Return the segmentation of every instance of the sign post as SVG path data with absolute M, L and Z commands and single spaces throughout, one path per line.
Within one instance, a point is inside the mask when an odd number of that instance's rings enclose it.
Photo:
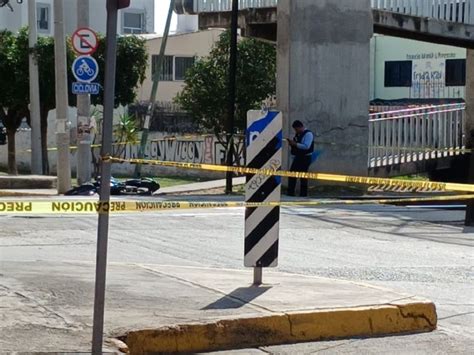
M 92 83 L 87 76 L 80 75 L 82 71 L 87 72 L 92 70 L 98 73 L 98 67 L 92 57 L 87 57 L 96 52 L 99 44 L 98 37 L 92 29 L 85 27 L 89 25 L 89 0 L 80 0 L 77 5 L 77 19 L 79 28 L 74 32 L 71 38 L 72 45 L 75 52 L 81 56 L 87 56 L 83 58 L 88 68 L 82 63 L 74 63 L 79 67 L 83 65 L 84 69 L 77 68 L 73 65 L 73 72 L 78 82 L 72 83 L 72 93 L 78 95 L 77 100 L 77 144 L 78 148 L 77 161 L 77 179 L 79 185 L 89 182 L 92 175 L 92 157 L 91 146 L 93 138 L 91 129 L 90 106 L 90 95 L 99 95 L 101 87 L 98 83 Z M 92 64 L 88 63 L 92 60 Z
M 97 238 L 96 267 L 93 325 L 92 355 L 101 355 L 102 351 L 104 320 L 106 277 L 109 224 L 109 213 L 110 199 L 111 161 L 105 158 L 112 155 L 113 121 L 113 114 L 115 98 L 115 81 L 116 70 L 118 10 L 129 6 L 131 0 L 107 0 L 106 6 L 107 12 L 105 69 L 104 78 L 104 108 L 101 156 L 100 205 L 104 212 L 99 214 Z
M 278 266 L 279 228 L 280 206 L 264 207 L 247 207 L 245 215 L 245 254 L 244 261 L 245 267 L 254 267 L 254 285 L 262 285 L 263 268 Z M 246 135 L 247 155 L 247 168 L 281 170 L 282 162 L 282 113 L 275 111 L 249 111 L 247 118 L 247 131 Z M 281 177 L 248 174 L 246 185 L 246 203 L 274 202 L 279 203 L 281 198 Z
M 117 33 L 118 11 L 120 4 L 115 0 L 107 0 L 107 27 L 106 36 L 107 40 L 106 47 L 104 83 L 104 100 L 103 123 L 101 157 L 100 200 L 100 207 L 105 209 L 99 216 L 98 221 L 95 286 L 93 323 L 92 354 L 96 355 L 102 354 L 105 300 L 107 257 L 109 225 L 109 209 L 105 207 L 110 204 L 110 196 L 111 162 L 105 158 L 112 155 L 113 115 L 115 96 L 116 56 L 117 48 Z

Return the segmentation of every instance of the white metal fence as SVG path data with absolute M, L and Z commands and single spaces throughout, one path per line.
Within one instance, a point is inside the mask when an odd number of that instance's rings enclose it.
M 428 106 L 418 108 L 374 113 L 369 116 L 369 167 L 379 167 L 433 159 L 464 154 L 465 144 L 464 133 L 465 104 L 446 104 L 448 105 Z
M 474 0 L 371 0 L 372 8 L 399 13 L 422 17 L 427 17 L 439 19 L 451 22 L 456 22 L 470 24 L 474 24 Z M 185 12 L 190 13 L 219 12 L 231 11 L 232 0 L 176 0 L 176 6 L 177 12 L 181 13 Z M 239 0 L 239 9 L 276 7 L 279 0 Z

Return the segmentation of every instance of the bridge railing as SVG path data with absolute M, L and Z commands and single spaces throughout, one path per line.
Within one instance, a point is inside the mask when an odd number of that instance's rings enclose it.
M 465 114 L 465 104 L 446 104 L 448 105 L 429 106 L 411 109 L 375 113 L 369 116 L 369 167 L 374 168 L 440 158 L 464 154 L 465 142 L 464 134 Z
M 387 11 L 406 14 L 416 16 L 434 18 L 452 22 L 456 22 L 470 24 L 474 24 L 474 0 L 371 0 L 372 8 Z M 222 12 L 231 11 L 232 0 L 176 0 L 175 11 L 179 14 L 187 13 L 190 14 L 195 14 L 213 12 Z M 277 6 L 279 0 L 239 0 L 239 9 L 260 8 L 269 8 Z
M 224 12 L 231 11 L 232 5 L 232 0 L 176 0 L 175 11 L 179 14 L 187 13 L 190 14 L 196 14 L 210 12 Z M 260 8 L 269 8 L 276 7 L 278 3 L 278 0 L 239 0 L 239 9 Z
M 474 24 L 474 0 L 371 0 L 372 4 L 372 8 L 382 10 L 410 15 L 414 16 L 439 19 L 450 22 L 453 22 L 469 24 Z

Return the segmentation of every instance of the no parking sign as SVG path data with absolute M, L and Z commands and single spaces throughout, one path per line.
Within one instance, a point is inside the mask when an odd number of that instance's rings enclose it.
M 92 29 L 88 28 L 78 28 L 72 36 L 72 45 L 76 53 L 83 55 L 91 55 L 97 50 L 98 46 L 98 39 L 96 33 Z

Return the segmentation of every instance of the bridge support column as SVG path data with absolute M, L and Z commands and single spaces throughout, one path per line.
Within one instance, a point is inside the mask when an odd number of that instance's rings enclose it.
M 278 54 L 277 97 L 279 109 L 283 111 L 285 120 L 284 128 L 287 138 L 291 133 L 291 123 L 297 119 L 303 121 L 316 135 L 317 149 L 322 149 L 322 154 L 312 169 L 323 172 L 363 175 L 368 175 L 368 119 L 370 88 L 370 42 L 373 32 L 373 19 L 369 0 L 334 1 L 322 0 L 280 0 L 278 4 Z
M 465 127 L 464 132 L 466 139 L 466 149 L 474 149 L 474 49 L 467 49 L 466 72 L 466 89 L 465 94 L 466 106 Z M 467 205 L 465 224 L 468 226 L 474 226 L 474 201 Z M 468 183 L 474 183 L 474 152 L 470 152 L 469 172 Z

